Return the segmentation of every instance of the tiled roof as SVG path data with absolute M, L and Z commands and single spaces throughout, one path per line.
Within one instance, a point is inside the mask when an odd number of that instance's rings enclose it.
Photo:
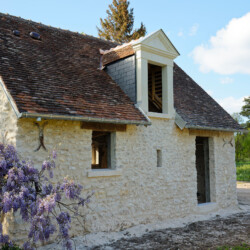
M 241 126 L 211 97 L 191 78 L 176 64 L 174 64 L 174 104 L 177 114 L 184 120 L 186 128 L 209 129 L 228 130 L 230 131 L 243 130 Z M 122 46 L 118 46 L 104 53 L 103 60 L 104 64 L 108 64 L 126 57 L 134 54 L 135 52 L 132 47 L 131 43 Z
M 89 36 L 54 28 L 30 21 L 4 14 L 0 14 L 0 74 L 7 89 L 13 98 L 20 113 L 31 113 L 52 114 L 66 116 L 77 116 L 96 119 L 113 120 L 144 123 L 148 122 L 146 118 L 134 105 L 120 88 L 105 71 L 99 69 L 100 65 L 100 48 L 107 50 L 117 45 L 113 43 Z M 37 40 L 30 37 L 29 32 L 38 32 L 41 36 L 41 40 Z M 15 36 L 12 30 L 20 30 L 20 36 Z
M 185 127 L 190 128 L 203 128 L 223 130 L 243 130 L 240 126 L 219 104 L 211 97 L 191 78 L 177 65 L 175 63 L 174 68 L 174 104 L 176 111 L 186 123 Z
M 96 119 L 113 120 L 128 122 L 149 123 L 145 117 L 134 105 L 115 82 L 108 75 L 105 71 L 99 69 L 100 65 L 100 49 L 104 50 L 102 64 L 105 65 L 134 54 L 131 44 L 115 47 L 118 45 L 113 43 L 89 36 L 54 28 L 8 15 L 0 14 L 0 75 L 21 113 L 35 113 L 83 117 Z M 175 63 L 174 70 L 174 103 L 176 111 L 186 123 L 186 127 L 193 128 L 202 128 L 228 130 L 240 130 L 241 128 L 227 112 L 216 102 L 196 83 L 179 67 Z M 41 34 L 41 40 L 32 39 L 28 34 L 33 31 Z M 20 37 L 13 35 L 12 30 L 20 30 Z

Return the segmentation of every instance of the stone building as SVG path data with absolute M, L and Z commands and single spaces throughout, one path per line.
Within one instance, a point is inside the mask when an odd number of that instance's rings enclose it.
M 92 232 L 99 231 L 118 230 L 142 223 L 147 223 L 194 214 L 207 213 L 237 205 L 236 190 L 235 150 L 233 133 L 242 129 L 205 91 L 174 62 L 179 53 L 161 29 L 145 37 L 127 44 L 119 45 L 93 37 L 51 27 L 5 14 L 0 14 L 0 131 L 7 134 L 8 141 L 15 145 L 22 156 L 30 158 L 39 166 L 53 148 L 57 149 L 59 170 L 56 175 L 56 179 L 68 175 L 82 184 L 86 192 L 94 190 L 95 194 L 85 212 L 86 216 L 85 229 Z M 75 233 L 81 233 L 82 229 L 76 226 Z

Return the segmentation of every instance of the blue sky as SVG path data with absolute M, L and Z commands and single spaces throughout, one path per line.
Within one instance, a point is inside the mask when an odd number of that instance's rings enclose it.
M 243 97 L 250 95 L 250 0 L 211 0 L 207 1 L 195 0 L 130 0 L 130 7 L 134 8 L 135 22 L 134 28 L 139 27 L 141 21 L 146 25 L 148 34 L 162 28 L 175 46 L 181 54 L 175 61 L 180 66 L 216 100 L 230 113 L 239 112 L 242 105 Z M 100 24 L 99 17 L 105 18 L 107 9 L 112 0 L 97 0 L 93 1 L 75 0 L 7 0 L 0 0 L 0 12 L 6 13 L 39 22 L 56 27 L 85 33 L 90 35 L 97 36 L 97 31 L 96 27 Z

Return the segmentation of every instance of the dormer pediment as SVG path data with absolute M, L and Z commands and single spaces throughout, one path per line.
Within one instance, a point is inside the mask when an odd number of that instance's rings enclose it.
M 133 49 L 136 51 L 140 51 L 138 50 L 144 51 L 163 56 L 167 57 L 170 59 L 174 59 L 178 56 L 180 55 L 176 48 L 174 46 L 164 32 L 161 29 L 157 31 L 148 35 L 147 36 L 140 39 L 139 39 L 133 43 Z

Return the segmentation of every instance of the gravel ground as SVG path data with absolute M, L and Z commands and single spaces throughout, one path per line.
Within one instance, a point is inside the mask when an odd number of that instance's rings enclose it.
M 170 228 L 149 232 L 140 237 L 123 238 L 113 243 L 91 248 L 92 250 L 125 249 L 167 249 L 215 249 L 219 246 L 225 246 L 223 245 L 234 246 L 246 243 L 250 247 L 250 183 L 242 182 L 237 182 L 237 188 L 239 205 L 247 211 L 224 217 L 217 216 L 209 220 L 203 221 L 199 221 L 188 224 L 184 227 L 174 228 Z
M 121 239 L 113 243 L 102 246 L 90 248 L 94 250 L 122 249 L 126 250 L 133 249 L 195 249 L 216 249 L 216 247 L 225 245 L 234 246 L 244 243 L 248 244 L 250 250 L 250 212 L 245 212 L 243 213 L 238 213 L 225 218 L 219 216 L 207 221 L 200 221 L 188 224 L 184 227 L 159 230 L 149 232 L 140 237 L 134 237 Z
M 215 249 L 219 246 L 235 246 L 244 243 L 248 245 L 248 249 L 250 250 L 250 183 L 242 182 L 238 182 L 237 185 L 238 199 L 240 207 L 237 213 L 226 215 L 225 213 L 221 213 L 212 217 L 207 217 L 207 221 L 201 218 L 198 222 L 196 218 L 195 222 L 185 221 L 185 220 L 181 223 L 176 220 L 176 225 L 180 225 L 177 227 L 162 227 L 151 231 L 152 227 L 149 225 L 143 225 L 120 232 L 114 233 L 99 233 L 87 236 L 88 237 L 77 237 L 73 240 L 75 241 L 77 250 L 108 250 L 151 249 L 159 250 L 172 249 Z M 60 245 L 52 244 L 40 249 L 61 249 Z M 144 232 L 140 234 L 139 231 Z

